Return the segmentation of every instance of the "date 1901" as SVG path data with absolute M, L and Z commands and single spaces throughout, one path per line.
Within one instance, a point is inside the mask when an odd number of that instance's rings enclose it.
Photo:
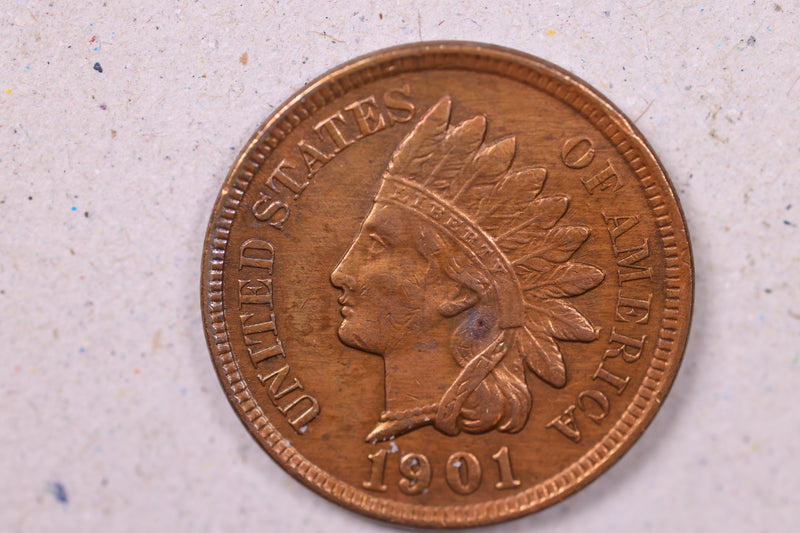
M 445 477 L 448 485 L 455 493 L 463 495 L 471 494 L 479 488 L 482 478 L 482 470 L 480 462 L 474 454 L 463 451 L 458 451 L 450 455 L 445 466 Z M 411 495 L 423 494 L 431 484 L 432 469 L 429 459 L 422 453 L 405 453 L 400 457 L 399 468 L 401 476 L 397 486 L 403 493 Z M 365 489 L 381 492 L 387 491 L 388 487 L 384 482 L 387 454 L 389 450 L 381 449 L 367 456 L 372 464 L 369 480 L 361 483 Z M 499 490 L 517 487 L 522 483 L 515 478 L 512 470 L 508 448 L 504 445 L 491 457 L 497 463 L 499 480 L 495 484 L 495 488 Z

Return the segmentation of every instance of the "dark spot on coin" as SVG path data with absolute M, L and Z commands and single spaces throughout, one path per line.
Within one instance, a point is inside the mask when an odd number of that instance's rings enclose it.
M 468 314 L 464 329 L 464 333 L 471 338 L 476 339 L 481 339 L 486 337 L 490 329 L 492 321 L 487 317 L 481 313 L 474 311 L 470 311 Z

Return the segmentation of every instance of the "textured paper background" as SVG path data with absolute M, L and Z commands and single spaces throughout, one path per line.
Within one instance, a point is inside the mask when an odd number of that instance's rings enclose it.
M 669 9 L 658 2 L 336 2 L 134 2 L 15 2 L 0 1 L 0 500 L 0 529 L 7 531 L 229 531 L 234 530 L 381 531 L 388 527 L 337 507 L 292 480 L 253 442 L 228 405 L 211 365 L 202 331 L 199 303 L 200 256 L 208 217 L 223 178 L 247 139 L 265 118 L 304 84 L 343 61 L 386 46 L 422 40 L 453 39 L 485 41 L 530 52 L 570 70 L 600 90 L 632 118 L 660 156 L 679 193 L 691 232 L 697 275 L 695 318 L 684 363 L 669 397 L 648 431 L 625 457 L 597 481 L 563 503 L 492 531 L 709 531 L 774 532 L 795 530 L 800 513 L 800 417 L 796 393 L 800 385 L 800 234 L 799 136 L 800 126 L 800 21 L 797 2 L 689 2 Z

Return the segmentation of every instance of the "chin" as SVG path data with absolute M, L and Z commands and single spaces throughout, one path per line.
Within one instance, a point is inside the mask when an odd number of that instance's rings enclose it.
M 354 348 L 363 349 L 357 336 L 353 332 L 353 326 L 347 319 L 343 319 L 339 325 L 337 333 L 339 338 L 344 344 Z
M 380 350 L 370 343 L 364 341 L 363 337 L 355 331 L 354 332 L 355 326 L 346 319 L 344 319 L 340 324 L 337 332 L 338 336 L 342 343 L 350 347 L 371 353 L 380 355 Z

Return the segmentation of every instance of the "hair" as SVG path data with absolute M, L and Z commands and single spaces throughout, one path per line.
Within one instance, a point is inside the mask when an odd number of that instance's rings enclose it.
M 461 319 L 452 336 L 451 353 L 455 361 L 463 368 L 488 343 L 499 334 L 498 326 L 499 304 L 491 278 L 491 274 L 447 234 L 426 221 L 420 231 L 418 250 L 429 262 L 432 268 L 437 268 L 462 287 L 474 292 L 477 296 L 476 304 L 453 314 L 444 309 L 441 314 L 457 316 Z M 512 433 L 520 431 L 524 426 L 531 410 L 532 398 L 526 381 L 524 364 L 518 352 L 508 353 L 491 371 L 463 403 L 457 419 L 458 428 L 469 433 L 482 433 L 493 429 Z M 505 335 L 514 335 L 510 329 Z

